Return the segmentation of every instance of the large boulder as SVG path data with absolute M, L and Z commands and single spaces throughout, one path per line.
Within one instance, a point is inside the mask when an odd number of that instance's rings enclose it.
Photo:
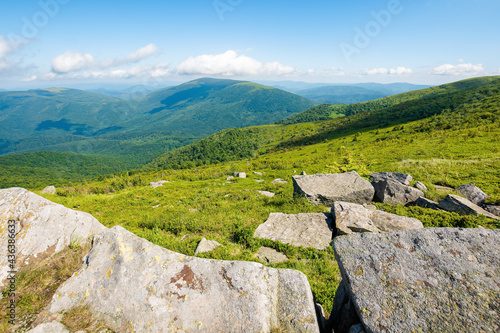
M 412 176 L 411 176 L 407 174 L 400 173 L 386 172 L 380 172 L 376 173 L 371 173 L 370 176 L 370 181 L 373 182 L 378 182 L 388 180 L 392 180 L 400 183 L 404 185 L 409 186 L 411 181 L 413 180 Z
M 414 204 L 417 206 L 421 207 L 426 208 L 437 210 L 441 210 L 438 205 L 438 203 L 434 201 L 423 197 L 419 197 L 415 202 Z
M 460 194 L 473 203 L 477 205 L 479 205 L 483 203 L 485 199 L 489 197 L 486 193 L 485 193 L 479 188 L 472 183 L 468 183 L 470 184 L 458 186 L 456 190 Z
M 361 205 L 344 202 L 336 202 L 331 209 L 335 227 L 334 236 L 349 234 L 356 232 L 371 232 L 375 233 L 384 232 L 388 232 L 397 230 L 418 229 L 424 228 L 422 222 L 417 219 L 393 214 L 378 210 L 368 209 Z
M 321 174 L 298 176 L 293 176 L 294 197 L 298 197 L 302 196 L 306 197 L 309 202 L 315 205 L 323 204 L 331 207 L 335 201 L 340 201 L 351 202 L 360 204 L 369 203 L 373 200 L 374 194 L 373 186 L 366 180 L 359 176 L 355 170 L 351 172 L 336 174 Z
M 381 180 L 372 182 L 375 191 L 375 198 L 384 203 L 395 204 L 399 204 L 404 205 L 415 202 L 418 198 L 424 196 L 423 192 L 415 188 L 405 185 L 401 182 L 390 179 Z
M 258 263 L 214 260 L 186 256 L 155 245 L 132 234 L 118 225 L 94 238 L 93 246 L 86 262 L 80 270 L 58 288 L 51 302 L 36 320 L 40 323 L 60 321 L 64 313 L 77 306 L 88 306 L 94 317 L 116 332 L 175 332 L 179 330 L 197 332 L 233 332 L 237 331 L 258 332 L 284 331 L 289 332 L 319 332 L 313 297 L 307 278 L 303 273 L 293 270 L 268 268 Z
M 498 219 L 497 216 L 487 211 L 473 203 L 465 198 L 455 195 L 450 194 L 445 197 L 438 205 L 438 207 L 444 210 L 457 213 L 461 215 L 483 215 L 492 219 Z
M 333 246 L 342 276 L 351 301 L 367 332 L 500 332 L 499 312 L 500 302 L 500 230 L 440 228 L 427 228 L 419 230 L 410 230 L 379 234 L 354 234 L 335 238 Z M 334 312 L 330 317 L 339 317 Z
M 7 225 L 14 225 L 16 234 L 15 241 L 16 270 L 20 270 L 23 266 L 34 265 L 68 247 L 71 243 L 80 244 L 90 241 L 91 236 L 107 229 L 102 224 L 88 213 L 72 210 L 48 200 L 25 189 L 19 188 L 0 189 L 0 217 L 1 221 L 0 232 L 0 248 L 7 250 L 9 235 L 9 230 L 14 230 Z M 0 286 L 3 286 L 4 279 L 8 276 L 9 264 L 7 255 L 0 255 Z
M 296 246 L 311 247 L 322 250 L 326 248 L 330 245 L 332 237 L 332 219 L 330 214 L 318 213 L 301 213 L 296 215 L 279 213 L 271 213 L 268 219 L 255 230 L 254 237 L 279 241 Z
M 51 185 L 46 187 L 39 193 L 44 194 L 50 194 L 55 195 L 57 192 L 56 188 L 53 186 Z
M 485 205 L 484 208 L 485 210 L 494 215 L 498 217 L 500 217 L 500 206 L 496 205 Z

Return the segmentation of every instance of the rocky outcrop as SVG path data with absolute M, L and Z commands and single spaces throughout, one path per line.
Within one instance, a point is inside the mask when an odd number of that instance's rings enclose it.
M 279 213 L 271 213 L 267 221 L 259 226 L 254 233 L 254 237 L 279 241 L 296 246 L 311 247 L 322 250 L 329 246 L 332 238 L 332 220 L 330 214 L 318 213 L 302 213 L 295 215 Z
M 438 207 L 444 210 L 457 213 L 461 215 L 483 215 L 489 218 L 494 219 L 498 219 L 498 217 L 494 215 L 473 203 L 465 198 L 461 197 L 457 195 L 450 195 L 452 194 L 446 196 L 444 200 L 441 201 L 438 205 Z
M 371 232 L 375 233 L 384 232 L 388 232 L 397 230 L 418 229 L 424 228 L 422 222 L 417 219 L 393 214 L 378 210 L 368 209 L 361 205 L 344 202 L 336 202 L 331 210 L 335 227 L 334 236 L 349 234 L 357 232 Z
M 271 248 L 265 247 L 260 247 L 256 257 L 266 263 L 270 264 L 275 263 L 279 263 L 284 262 L 288 260 L 288 257 L 284 254 Z
M 315 205 L 322 204 L 331 207 L 335 201 L 342 201 L 362 204 L 371 202 L 374 195 L 374 190 L 372 185 L 366 180 L 361 177 L 355 171 L 339 174 L 320 174 L 300 176 L 293 176 L 294 193 L 294 197 L 298 197 L 302 196 L 306 197 L 309 202 Z
M 21 188 L 0 189 L 0 218 L 2 222 L 0 229 L 0 245 L 2 249 L 7 249 L 9 235 L 10 225 L 15 225 L 16 238 L 15 250 L 17 270 L 25 266 L 33 265 L 63 250 L 73 242 L 77 244 L 87 242 L 94 235 L 107 229 L 90 214 L 69 209 L 59 204 L 54 203 L 40 196 Z M 8 274 L 9 269 L 6 255 L 0 255 L 0 287 Z
M 57 191 L 55 187 L 51 185 L 52 186 L 48 186 L 43 189 L 40 193 L 43 194 L 50 194 L 54 195 L 58 192 Z
M 152 244 L 134 235 L 117 225 L 94 238 L 93 246 L 84 266 L 61 286 L 44 312 L 38 318 L 39 322 L 60 321 L 61 317 L 73 307 L 88 305 L 94 316 L 116 332 L 175 332 L 179 330 L 198 332 L 232 332 L 236 331 L 259 332 L 281 331 L 292 332 L 319 332 L 313 297 L 306 276 L 298 271 L 268 268 L 258 263 L 214 260 L 185 256 Z
M 169 183 L 169 181 L 161 180 L 162 181 L 158 181 L 150 182 L 149 186 L 153 188 L 162 187 L 165 183 Z
M 500 302 L 500 231 L 483 229 L 428 228 L 419 230 L 410 230 L 379 234 L 355 234 L 334 238 L 334 250 L 349 297 L 361 321 L 367 332 L 498 332 L 500 328 L 499 314 Z M 332 318 L 338 318 L 337 313 L 331 313 Z
M 388 178 L 389 179 L 374 181 L 372 184 L 375 190 L 375 198 L 379 201 L 384 203 L 395 204 L 399 204 L 404 205 L 415 202 L 419 197 L 423 197 L 424 193 L 418 189 L 405 185 L 398 181 Z
M 485 193 L 479 188 L 470 182 L 469 184 L 465 185 L 458 186 L 456 190 L 460 194 L 473 203 L 477 205 L 479 205 L 483 203 L 485 199 L 489 197 L 486 193 Z
M 370 176 L 370 181 L 373 182 L 379 182 L 389 180 L 395 181 L 402 184 L 408 187 L 413 179 L 411 175 L 401 173 L 385 172 L 379 172 L 377 173 L 371 173 Z
M 195 255 L 202 253 L 209 252 L 213 251 L 214 250 L 218 247 L 222 245 L 216 241 L 212 240 L 208 240 L 205 238 L 201 238 L 203 239 L 199 242 L 197 247 L 195 251 Z

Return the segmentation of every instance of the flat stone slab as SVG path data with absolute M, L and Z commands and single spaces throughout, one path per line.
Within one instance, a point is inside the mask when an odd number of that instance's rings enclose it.
M 16 235 L 16 269 L 18 270 L 25 266 L 33 265 L 63 250 L 73 242 L 82 244 L 89 241 L 92 236 L 107 229 L 101 223 L 88 213 L 72 210 L 48 200 L 25 189 L 19 188 L 0 189 L 0 247 L 5 250 L 5 254 L 0 256 L 0 287 L 8 275 L 9 267 L 8 258 L 6 254 L 9 235 L 8 220 L 14 221 Z
M 266 196 L 270 198 L 273 198 L 275 195 L 276 194 L 268 191 L 263 191 L 257 190 L 258 193 L 262 195 Z
M 273 179 L 272 184 L 286 184 L 289 182 L 283 179 L 279 178 L 274 180 Z
M 271 248 L 265 247 L 260 247 L 258 252 L 257 254 L 257 258 L 265 262 L 266 263 L 279 263 L 284 262 L 288 260 L 288 257 L 284 254 Z
M 304 196 L 312 204 L 317 205 L 321 204 L 332 207 L 335 201 L 341 201 L 361 204 L 370 203 L 373 199 L 375 190 L 372 185 L 366 180 L 361 177 L 354 171 L 350 172 L 337 174 L 321 174 L 298 176 L 293 176 L 294 193 L 294 197 Z
M 465 198 L 455 195 L 450 194 L 445 197 L 438 205 L 438 207 L 444 210 L 457 213 L 461 215 L 483 215 L 489 218 L 494 219 L 499 219 L 497 216 L 487 211 L 473 203 Z
M 500 332 L 500 230 L 441 228 L 427 228 L 419 230 L 410 230 L 379 234 L 354 234 L 335 238 L 333 245 L 340 270 L 351 300 L 367 332 Z
M 259 226 L 254 233 L 254 237 L 278 241 L 295 246 L 312 247 L 321 250 L 326 248 L 330 245 L 332 237 L 332 219 L 330 214 L 320 213 L 305 213 L 295 214 L 271 213 L 267 221 Z
M 275 331 L 294 332 L 319 332 L 313 297 L 307 278 L 303 273 L 294 270 L 269 268 L 258 263 L 204 259 L 182 255 L 153 244 L 132 234 L 121 227 L 116 226 L 94 238 L 94 242 L 87 261 L 79 271 L 58 288 L 51 302 L 39 316 L 38 322 L 51 322 L 75 306 L 88 305 L 95 316 L 116 332 L 176 332 L 180 331 L 199 332 L 267 332 Z
M 350 234 L 356 232 L 371 232 L 375 233 L 395 231 L 396 230 L 419 229 L 423 228 L 422 222 L 417 219 L 398 215 L 378 210 L 368 209 L 362 205 L 344 202 L 335 202 L 331 212 L 334 220 L 335 230 L 334 234 L 337 236 L 341 235 Z

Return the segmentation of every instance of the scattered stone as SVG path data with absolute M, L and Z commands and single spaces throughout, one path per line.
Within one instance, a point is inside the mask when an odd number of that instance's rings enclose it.
M 259 226 L 254 233 L 254 237 L 278 241 L 295 246 L 311 247 L 322 250 L 328 247 L 331 241 L 332 235 L 332 219 L 330 214 L 318 213 L 302 213 L 295 215 L 279 213 L 271 213 L 267 221 Z
M 96 236 L 86 264 L 75 274 L 57 289 L 51 302 L 38 317 L 39 322 L 45 322 L 61 316 L 75 306 L 88 305 L 94 316 L 115 332 L 133 331 L 138 332 L 168 332 L 180 329 L 196 332 L 229 332 L 233 331 L 270 332 L 274 330 L 288 332 L 319 332 L 313 297 L 307 278 L 302 272 L 286 269 L 274 269 L 252 262 L 214 260 L 185 256 L 155 245 L 132 234 L 118 225 L 101 234 Z
M 419 197 L 415 202 L 415 205 L 420 207 L 433 209 L 436 210 L 443 210 L 439 208 L 438 203 L 429 199 L 423 197 Z
M 275 196 L 275 193 L 270 192 L 266 191 L 263 191 L 257 190 L 257 192 L 265 196 L 272 198 Z
M 263 182 L 266 180 L 257 179 L 259 180 L 255 180 L 255 181 L 261 183 L 259 182 Z
M 259 172 L 254 172 L 252 173 L 260 176 L 263 176 L 263 173 Z
M 417 219 L 393 214 L 378 210 L 368 209 L 358 204 L 343 202 L 335 202 L 332 208 L 332 214 L 335 227 L 334 236 L 344 235 L 353 233 L 364 232 L 371 232 L 375 233 L 384 232 L 388 232 L 397 230 L 418 229 L 423 228 L 422 222 Z
M 351 172 L 336 174 L 320 174 L 300 176 L 293 176 L 294 193 L 294 197 L 305 196 L 310 203 L 314 205 L 321 204 L 332 207 L 335 201 L 340 201 L 351 202 L 360 204 L 371 203 L 374 195 L 374 190 L 372 185 L 366 180 L 359 176 L 355 170 Z
M 223 196 L 226 198 L 231 196 L 229 195 L 231 194 L 227 194 Z
M 257 258 L 269 264 L 278 263 L 284 262 L 288 260 L 288 257 L 284 254 L 271 248 L 265 247 L 260 247 L 260 248 L 257 254 Z
M 484 208 L 487 211 L 496 216 L 500 217 L 500 206 L 492 205 L 485 205 Z
M 400 183 L 404 185 L 409 186 L 413 178 L 410 175 L 401 173 L 385 172 L 379 172 L 377 173 L 371 173 L 370 176 L 370 181 L 373 182 L 380 182 L 388 180 L 392 180 Z
M 162 187 L 164 183 L 169 183 L 169 181 L 162 180 L 160 181 L 151 182 L 149 185 L 153 188 Z
M 427 228 L 418 230 L 410 230 L 379 234 L 356 234 L 334 238 L 333 245 L 348 295 L 367 332 L 498 332 L 500 328 L 498 309 L 500 304 L 500 230 L 445 228 Z M 336 313 L 332 312 L 331 318 L 339 317 Z
M 307 175 L 305 171 L 302 171 L 300 175 L 304 176 Z
M 435 185 L 434 186 L 436 191 L 445 192 L 455 192 L 455 189 L 447 186 Z
M 458 186 L 456 190 L 467 199 L 477 205 L 479 205 L 483 203 L 485 199 L 489 197 L 486 193 L 485 193 L 479 188 L 473 184 L 469 183 L 470 184 Z
M 207 240 L 206 238 L 202 238 L 202 239 L 199 243 L 195 251 L 195 255 L 202 254 L 200 253 L 210 252 L 214 250 L 218 247 L 222 245 L 216 241 L 212 240 Z
M 160 204 L 159 204 L 152 206 L 152 208 L 159 208 L 160 206 Z
M 242 172 L 233 172 L 232 176 L 233 175 L 235 177 L 242 178 L 246 178 L 246 176 L 247 178 L 246 173 Z
M 276 178 L 273 182 L 272 180 L 272 184 L 286 184 L 289 182 L 283 179 L 279 178 L 277 180 Z
M 43 189 L 40 193 L 43 194 L 50 194 L 54 195 L 58 192 L 57 191 L 55 187 L 51 185 L 52 186 L 48 186 Z
M 227 179 L 225 180 L 229 181 L 234 179 L 234 177 L 233 176 L 229 176 L 225 178 Z
M 189 211 L 191 213 L 195 213 L 199 211 L 199 209 L 194 208 L 190 208 Z
M 457 213 L 461 215 L 483 215 L 490 218 L 494 219 L 498 219 L 498 217 L 494 215 L 473 203 L 465 198 L 456 195 L 448 194 L 438 205 L 438 207 L 444 210 Z
M 414 187 L 423 192 L 429 191 L 428 190 L 428 189 L 422 182 L 418 181 L 419 182 L 415 183 Z
M 375 198 L 379 200 L 380 202 L 385 203 L 394 204 L 392 205 L 399 204 L 404 205 L 415 202 L 419 197 L 423 197 L 425 195 L 422 191 L 412 187 L 404 185 L 401 182 L 390 179 L 382 180 L 376 182 L 372 182 L 373 187 L 375 190 Z
M 2 227 L 0 227 L 0 244 L 2 248 L 7 249 L 9 234 L 7 225 L 12 225 L 7 221 L 15 221 L 16 241 L 16 269 L 19 270 L 24 267 L 34 265 L 67 248 L 71 243 L 82 244 L 89 242 L 91 236 L 106 229 L 102 224 L 88 213 L 71 210 L 59 204 L 54 203 L 40 196 L 21 188 L 0 189 L 0 212 Z M 0 255 L 0 287 L 1 287 L 10 270 L 7 255 Z

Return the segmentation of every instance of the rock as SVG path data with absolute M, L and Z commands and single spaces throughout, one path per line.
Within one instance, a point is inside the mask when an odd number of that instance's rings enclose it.
M 11 220 L 15 221 L 16 241 L 16 269 L 19 270 L 23 267 L 36 264 L 68 247 L 71 243 L 82 244 L 88 242 L 91 236 L 106 229 L 102 224 L 89 214 L 69 209 L 59 204 L 54 203 L 40 196 L 21 188 L 0 189 L 0 210 L 1 222 L 4 227 L 0 227 L 0 246 L 6 250 L 9 236 L 7 224 Z M 9 266 L 7 255 L 0 255 L 0 288 L 4 280 L 8 276 Z
M 494 219 L 498 219 L 498 217 L 494 215 L 464 198 L 457 195 L 448 194 L 438 205 L 438 207 L 444 210 L 457 213 L 461 215 L 483 215 L 490 218 Z
M 441 210 L 438 205 L 438 203 L 429 199 L 423 197 L 419 197 L 415 202 L 415 205 L 420 207 L 433 209 L 437 210 Z
M 484 209 L 490 213 L 496 216 L 500 217 L 500 206 L 492 205 L 484 205 Z
M 254 181 L 256 181 L 256 182 L 260 183 L 266 181 L 264 180 L 259 179 Z
M 233 176 L 229 176 L 225 178 L 227 179 L 225 180 L 229 181 L 234 179 L 234 177 Z
M 413 178 L 410 175 L 401 173 L 383 172 L 380 172 L 376 173 L 371 173 L 370 176 L 370 181 L 373 182 L 379 182 L 388 180 L 392 180 L 400 183 L 404 185 L 409 186 L 409 185 Z
M 499 316 L 500 296 L 500 230 L 444 228 L 426 228 L 418 230 L 410 230 L 379 234 L 354 234 L 335 238 L 333 244 L 337 261 L 350 298 L 367 332 L 498 332 L 500 328 Z
M 331 314 L 326 324 L 326 332 L 343 333 L 348 333 L 351 327 L 357 324 L 361 321 L 358 315 L 357 315 L 355 306 L 350 297 L 347 290 L 345 281 L 343 279 L 339 285 L 334 298 L 334 302 Z
M 332 208 L 332 212 L 335 228 L 334 235 L 336 236 L 354 233 L 355 232 L 372 232 L 376 233 L 383 232 L 388 232 L 397 230 L 418 229 L 423 228 L 422 222 L 417 219 L 393 214 L 378 210 L 368 209 L 361 205 L 344 202 L 336 202 Z
M 485 199 L 489 197 L 486 193 L 485 193 L 479 188 L 470 182 L 469 184 L 465 185 L 458 186 L 456 190 L 467 199 L 473 203 L 477 205 L 479 205 L 483 203 Z
M 197 255 L 201 253 L 210 252 L 214 250 L 218 247 L 222 245 L 216 241 L 212 240 L 207 240 L 206 238 L 202 238 L 202 239 L 199 243 L 195 251 L 195 255 Z
M 162 187 L 164 183 L 169 183 L 169 181 L 162 180 L 160 181 L 155 181 L 150 183 L 149 186 L 151 186 L 153 188 Z
M 156 209 L 154 208 L 159 208 L 160 206 L 160 204 L 158 204 L 151 207 L 153 208 Z
M 30 330 L 26 333 L 70 333 L 70 332 L 64 325 L 59 322 L 55 321 L 50 322 L 41 324 Z
M 445 192 L 454 192 L 455 190 L 456 189 L 447 186 L 435 185 L 434 186 L 436 191 Z
M 153 244 L 132 234 L 118 225 L 101 234 L 96 236 L 86 264 L 75 274 L 57 289 L 51 302 L 37 320 L 44 322 L 67 312 L 74 306 L 88 305 L 97 319 L 116 332 L 175 332 L 179 330 L 194 332 L 228 332 L 237 331 L 260 332 L 282 331 L 289 332 L 319 332 L 312 293 L 306 277 L 303 273 L 293 270 L 269 268 L 253 262 L 225 261 L 184 256 Z
M 348 333 L 365 333 L 365 331 L 364 327 L 361 323 L 359 324 L 354 325 L 349 329 Z
M 260 176 L 263 176 L 263 173 L 261 172 L 254 172 L 252 173 Z
M 305 171 L 302 171 L 300 175 L 304 176 L 307 175 Z
M 56 188 L 53 186 L 48 186 L 46 187 L 39 193 L 44 194 L 50 194 L 55 195 L 57 192 Z
M 235 177 L 242 178 L 246 178 L 246 176 L 247 178 L 246 173 L 242 172 L 233 172 L 232 176 L 233 175 Z
M 267 221 L 259 226 L 254 233 L 254 237 L 278 241 L 295 246 L 312 247 L 321 250 L 327 248 L 331 242 L 332 234 L 332 219 L 330 214 L 318 213 L 302 213 L 295 215 L 279 213 L 271 213 Z
M 415 202 L 418 198 L 424 196 L 423 192 L 415 188 L 408 186 L 404 185 L 398 181 L 389 179 L 376 182 L 371 182 L 375 190 L 375 198 L 384 203 L 394 204 L 392 205 L 399 204 L 404 205 Z
M 419 182 L 415 183 L 414 187 L 423 192 L 429 191 L 428 190 L 428 189 L 422 182 L 418 181 Z
M 275 196 L 275 193 L 270 192 L 266 191 L 262 191 L 258 190 L 256 191 L 262 195 L 272 198 Z
M 272 184 L 286 184 L 289 182 L 283 179 L 279 178 L 277 180 L 276 178 L 273 182 L 272 180 Z
M 332 207 L 335 201 L 340 201 L 351 202 L 360 204 L 369 203 L 373 200 L 374 192 L 373 186 L 369 182 L 358 175 L 356 171 L 339 174 L 320 174 L 300 176 L 293 176 L 294 193 L 294 197 L 305 196 L 310 203 L 314 205 L 321 204 Z
M 256 256 L 257 256 L 257 258 L 269 264 L 270 263 L 279 263 L 284 262 L 288 260 L 288 257 L 282 253 L 271 248 L 265 247 L 260 247 L 258 252 Z

